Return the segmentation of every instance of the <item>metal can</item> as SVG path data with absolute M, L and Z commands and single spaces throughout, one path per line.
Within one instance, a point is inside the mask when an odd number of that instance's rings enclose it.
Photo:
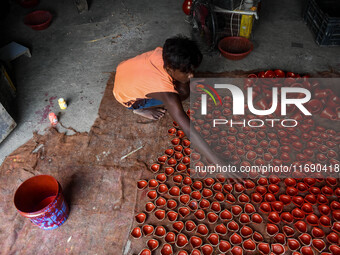
M 50 123 L 54 126 L 58 124 L 58 119 L 56 115 L 54 114 L 56 113 L 51 112 L 50 114 L 49 112 L 49 117 Z
M 64 98 L 59 98 L 58 101 L 60 108 L 63 110 L 67 108 L 67 106 L 66 102 Z

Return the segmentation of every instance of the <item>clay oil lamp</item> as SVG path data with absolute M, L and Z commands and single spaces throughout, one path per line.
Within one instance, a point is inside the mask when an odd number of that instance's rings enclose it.
M 146 218 L 146 214 L 144 213 L 140 213 L 136 215 L 135 218 L 137 222 L 137 223 L 142 224 L 145 222 Z
M 314 226 L 318 226 L 319 222 L 319 218 L 314 214 L 310 214 L 306 217 L 306 221 L 309 225 Z
M 197 220 L 202 221 L 206 219 L 206 216 L 204 211 L 200 209 L 198 210 L 194 213 L 194 215 Z
M 214 230 L 216 234 L 217 233 L 219 235 L 223 236 L 227 234 L 227 229 L 225 225 L 224 224 L 220 224 L 216 226 Z
M 154 230 L 154 227 L 151 225 L 145 225 L 142 227 L 142 231 L 145 236 L 149 236 L 153 234 Z
M 192 191 L 191 187 L 188 185 L 184 185 L 186 186 L 182 186 L 181 191 L 182 195 L 183 194 L 191 195 Z
M 320 194 L 321 193 L 321 189 L 317 187 L 313 186 L 312 185 L 309 189 L 309 192 L 312 193 L 308 195 L 315 195 L 316 196 Z
M 253 193 L 251 196 L 251 199 L 253 203 L 258 204 L 262 202 L 263 198 L 261 194 L 256 192 L 257 193 Z
M 165 236 L 164 238 L 165 242 L 170 243 L 175 243 L 176 236 L 175 233 L 171 232 L 168 232 Z
M 218 192 L 222 192 L 223 190 L 223 185 L 220 183 L 215 183 L 212 187 L 213 191 Z
M 191 255 L 202 255 L 201 251 L 197 249 L 193 249 L 190 254 Z
M 283 232 L 286 237 L 290 237 L 294 236 L 295 232 L 296 231 L 292 228 L 288 226 L 283 226 L 282 231 L 283 229 Z
M 154 163 L 151 167 L 151 170 L 154 172 L 158 172 L 160 168 L 160 165 L 158 165 L 161 164 L 165 164 L 168 159 L 168 155 L 164 155 L 157 158 L 158 163 L 159 163 L 159 164 L 155 164 Z
M 202 239 L 196 236 L 192 236 L 189 241 L 189 242 L 193 248 L 200 248 L 203 243 Z
M 280 244 L 285 245 L 286 243 L 286 236 L 284 235 L 285 234 L 280 233 L 276 234 L 273 238 L 275 242 Z
M 204 199 L 202 199 L 199 204 L 200 208 L 202 209 L 206 209 L 210 207 L 210 202 L 208 200 Z
M 184 205 L 187 205 L 188 204 L 190 200 L 190 196 L 187 194 L 183 194 L 185 195 L 181 195 L 179 198 L 180 203 Z
M 165 175 L 167 176 L 171 176 L 175 171 L 173 167 L 166 167 L 164 173 L 165 171 Z
M 178 248 L 182 248 L 186 246 L 189 242 L 186 235 L 182 234 L 180 234 L 177 236 L 176 245 Z
M 244 186 L 246 190 L 251 190 L 255 188 L 255 183 L 253 181 L 249 180 L 245 180 L 244 182 Z
M 281 244 L 271 244 L 271 248 L 272 252 L 276 255 L 280 255 L 285 253 L 285 249 L 283 245 Z
M 264 239 L 262 235 L 258 232 L 255 231 L 252 236 L 252 238 L 256 243 L 260 243 L 264 241 Z
M 184 164 L 180 163 L 176 166 L 176 170 L 179 172 L 183 172 L 187 170 L 187 166 Z
M 273 236 L 277 234 L 279 232 L 279 228 L 275 225 L 270 223 L 268 223 L 266 227 L 266 231 L 269 236 Z
M 234 204 L 236 202 L 236 198 L 231 194 L 228 194 L 227 193 L 226 198 L 225 202 L 229 204 Z
M 185 224 L 185 229 L 187 232 L 191 232 L 195 230 L 197 226 L 192 220 L 188 220 L 190 221 L 186 221 Z
M 256 210 L 254 206 L 250 203 L 246 203 L 244 207 L 244 212 L 248 214 L 251 214 L 255 212 Z
M 267 214 L 270 212 L 271 212 L 271 207 L 270 203 L 266 202 L 262 202 L 260 205 L 260 211 Z
M 328 234 L 326 238 L 327 241 L 332 244 L 339 244 L 340 239 L 338 235 L 334 232 L 332 232 Z
M 223 191 L 227 193 L 231 193 L 233 189 L 233 186 L 230 184 L 227 184 L 223 185 Z
M 253 231 L 250 227 L 246 226 L 243 226 L 240 231 L 240 234 L 242 238 L 248 238 L 252 236 L 253 232 Z
M 301 220 L 305 218 L 305 215 L 304 211 L 300 210 L 302 209 L 296 208 L 292 210 L 292 214 L 294 218 L 294 219 L 299 220 Z
M 197 201 L 195 200 L 191 200 L 190 202 L 189 200 L 188 206 L 191 211 L 196 211 L 198 209 L 199 205 Z
M 166 182 L 167 178 L 165 174 L 163 173 L 156 175 L 156 179 L 158 182 L 164 184 L 162 185 L 166 185 L 163 183 Z
M 145 209 L 148 213 L 149 213 L 153 211 L 156 207 L 152 202 L 148 202 L 147 204 L 146 202 Z
M 214 247 L 218 245 L 219 241 L 219 237 L 218 234 L 213 233 L 209 235 L 207 239 L 210 244 Z
M 329 249 L 332 254 L 340 254 L 340 246 L 339 245 L 335 245 L 333 244 L 329 246 Z
M 313 249 L 309 246 L 303 246 L 300 250 L 301 254 L 304 255 L 314 255 L 314 253 Z
M 267 192 L 267 188 L 264 186 L 257 186 L 255 190 L 256 190 L 256 192 L 262 195 L 266 194 Z
M 225 197 L 223 193 L 219 192 L 217 192 L 214 197 L 214 200 L 216 200 L 220 202 L 224 201 Z
M 148 185 L 150 189 L 156 189 L 158 187 L 159 183 L 157 180 L 153 179 L 151 179 L 150 181 L 149 179 Z
M 137 181 L 137 188 L 140 190 L 145 189 L 148 184 L 149 183 L 145 180 L 141 180 Z
M 234 186 L 234 190 L 236 193 L 240 193 L 244 191 L 245 189 L 245 187 L 240 183 L 236 183 Z
M 147 245 L 150 250 L 153 251 L 157 249 L 159 245 L 159 242 L 158 241 L 154 239 L 151 239 L 147 241 Z
M 275 224 L 279 224 L 281 221 L 280 215 L 276 212 L 270 212 L 268 216 L 269 223 L 270 222 Z
M 201 181 L 195 181 L 192 185 L 193 189 L 197 190 L 201 190 L 203 187 L 203 185 Z
M 208 222 L 212 224 L 216 223 L 217 219 L 218 221 L 218 216 L 217 214 L 213 212 L 210 212 L 207 214 Z
M 159 197 L 155 202 L 156 206 L 160 208 L 164 207 L 165 206 L 167 202 L 165 198 L 161 197 Z
M 162 226 L 157 226 L 154 232 L 154 235 L 157 237 L 161 238 L 161 237 L 165 236 L 166 232 L 166 229 Z
M 150 200 L 153 200 L 157 198 L 157 192 L 155 190 L 152 190 L 148 191 L 147 195 Z
M 212 197 L 213 193 L 212 190 L 208 189 L 209 188 L 204 188 L 202 192 L 202 196 L 205 198 L 209 198 Z
M 329 215 L 331 211 L 330 207 L 325 204 L 322 204 L 318 206 L 318 209 L 321 214 L 327 216 Z
M 227 225 L 227 229 L 230 231 L 235 232 L 239 230 L 239 225 L 234 221 L 230 221 Z
M 314 249 L 320 253 L 326 248 L 326 244 L 323 240 L 319 239 L 313 239 L 312 241 L 312 245 Z
M 172 186 L 169 190 L 169 195 L 173 196 L 174 197 L 178 197 L 180 194 L 180 188 L 177 186 Z
M 292 199 L 293 203 L 298 207 L 301 207 L 304 203 L 305 202 L 303 197 L 299 196 L 293 196 Z
M 235 205 L 231 207 L 231 211 L 234 217 L 235 215 L 236 217 L 240 215 L 242 212 L 243 211 L 241 206 L 237 205 Z
M 171 255 L 173 254 L 173 250 L 171 245 L 167 243 L 165 243 L 162 247 L 161 251 L 161 255 Z
M 313 213 L 313 209 L 312 205 L 308 203 L 304 203 L 301 207 L 301 210 L 306 214 L 311 214 Z
M 221 211 L 219 215 L 220 218 L 223 222 L 232 220 L 233 216 L 231 212 L 229 210 L 225 209 L 226 210 Z
M 247 252 L 254 252 L 256 250 L 256 246 L 255 242 L 251 239 L 246 239 L 248 240 L 245 240 L 242 244 L 243 249 Z
M 291 251 L 295 251 L 299 249 L 300 249 L 301 246 L 298 240 L 291 238 L 289 238 L 287 242 L 288 247 Z
M 301 233 L 306 233 L 307 231 L 307 224 L 303 221 L 300 220 L 300 221 L 295 222 L 294 225 L 295 229 L 299 231 Z
M 137 255 L 151 255 L 152 254 L 150 249 L 144 249 Z
M 236 233 L 234 233 L 230 236 L 229 241 L 232 245 L 239 245 L 243 242 L 243 238 L 239 235 Z
M 180 207 L 178 210 L 179 215 L 183 217 L 184 218 L 190 214 L 190 211 L 188 207 Z
M 264 199 L 266 203 L 267 202 L 271 203 L 275 201 L 276 201 L 276 199 L 275 195 L 271 193 L 268 193 L 264 195 Z
M 167 209 L 170 209 L 171 210 L 176 208 L 177 206 L 177 202 L 175 200 L 171 199 L 167 201 Z
M 283 212 L 280 217 L 281 219 L 284 223 L 289 224 L 293 223 L 294 219 L 294 217 L 290 214 L 292 213 L 287 212 Z
M 165 210 L 163 210 L 159 209 L 155 211 L 154 214 L 157 219 L 161 221 L 162 220 L 164 219 L 166 214 L 165 215 Z
M 251 222 L 250 218 L 248 214 L 242 213 L 239 218 L 239 222 L 242 224 L 247 224 Z
M 331 220 L 328 216 L 322 215 L 319 220 L 320 225 L 327 228 L 330 227 L 331 227 Z
M 205 255 L 209 255 L 213 254 L 214 249 L 213 248 L 211 245 L 207 244 L 205 246 L 204 244 L 201 248 L 203 254 Z
M 323 195 L 318 195 L 318 197 L 321 196 L 323 196 L 319 198 L 321 198 L 320 201 L 317 200 L 317 196 L 316 198 L 315 195 L 311 194 L 307 194 L 304 198 L 304 200 L 305 202 L 310 204 L 313 205 L 317 203 L 318 202 L 321 202 L 323 200 L 326 202 L 328 202 L 328 199 Z
M 199 224 L 197 227 L 197 233 L 202 236 L 206 236 L 209 232 L 209 231 L 206 225 L 204 224 Z
M 184 227 L 184 223 L 181 221 L 177 221 L 173 223 L 172 226 L 175 231 L 179 233 L 180 232 L 182 231 Z
M 142 235 L 141 229 L 139 227 L 135 227 L 131 232 L 131 236 L 136 239 L 139 239 Z
M 198 201 L 201 200 L 202 196 L 200 192 L 201 191 L 193 191 L 190 195 L 192 199 L 194 199 Z
M 215 180 L 212 178 L 206 178 L 205 180 L 204 178 L 204 183 L 206 187 L 210 187 L 214 184 Z
M 169 221 L 173 222 L 177 220 L 178 216 L 178 213 L 174 211 L 171 211 L 167 212 L 167 217 L 169 220 Z
M 270 248 L 269 244 L 267 243 L 259 243 L 257 247 L 257 248 L 261 255 L 266 255 L 270 254 L 271 249 Z
M 325 235 L 324 231 L 320 228 L 316 227 L 313 227 L 312 231 L 311 232 L 312 236 L 315 238 L 323 238 Z
M 323 186 L 321 189 L 322 194 L 324 194 L 326 196 L 331 196 L 333 195 L 333 191 L 331 187 L 327 186 Z
M 251 221 L 256 224 L 260 224 L 264 221 L 263 220 L 262 216 L 257 213 L 254 213 L 251 217 Z
M 226 253 L 231 249 L 231 245 L 228 241 L 222 240 L 219 243 L 218 247 L 218 251 L 222 253 Z
M 312 237 L 308 234 L 306 233 L 302 233 L 304 234 L 301 234 L 298 238 L 303 245 L 308 246 L 310 245 L 312 241 Z
M 238 197 L 238 202 L 242 204 L 245 204 L 250 202 L 250 199 L 248 195 L 244 194 L 240 194 Z

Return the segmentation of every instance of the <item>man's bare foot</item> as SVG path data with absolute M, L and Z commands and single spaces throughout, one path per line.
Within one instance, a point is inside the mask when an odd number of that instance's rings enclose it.
M 154 107 L 156 108 L 138 109 L 133 110 L 133 113 L 137 114 L 149 119 L 153 120 L 157 120 L 163 117 L 166 111 L 167 110 L 161 107 Z

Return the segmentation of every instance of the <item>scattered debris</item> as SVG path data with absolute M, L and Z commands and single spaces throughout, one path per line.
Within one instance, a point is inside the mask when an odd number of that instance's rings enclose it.
M 144 145 L 141 146 L 127 154 L 121 157 L 121 161 L 122 160 L 136 152 L 144 147 Z

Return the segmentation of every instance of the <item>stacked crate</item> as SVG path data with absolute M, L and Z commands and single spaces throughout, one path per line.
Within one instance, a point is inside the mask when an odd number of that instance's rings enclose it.
M 324 1 L 318 0 L 309 0 L 304 10 L 303 15 L 304 20 L 312 32 L 314 36 L 315 40 L 318 45 L 323 45 L 327 46 L 334 45 L 340 45 L 340 2 L 337 0 L 328 0 Z

